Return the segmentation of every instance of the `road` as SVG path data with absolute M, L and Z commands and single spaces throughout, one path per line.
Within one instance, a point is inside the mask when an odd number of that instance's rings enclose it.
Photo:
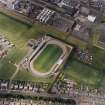
M 6 91 L 0 91 L 0 94 L 10 94 L 8 93 L 15 95 L 20 95 L 29 96 L 33 97 L 31 96 L 38 97 L 44 97 L 50 99 L 55 99 L 68 100 L 72 100 L 76 101 L 74 100 L 75 98 L 77 102 L 78 97 L 74 97 L 62 96 L 55 94 L 49 94 L 44 92 L 44 93 L 28 92 L 24 91 L 17 91 L 19 90 L 14 91 L 12 90 L 8 91 L 4 90 Z
M 64 100 L 62 99 L 66 100 L 71 99 L 71 100 L 75 100 L 77 104 L 78 103 L 77 105 L 81 105 L 79 104 L 80 102 L 95 103 L 95 105 L 100 104 L 105 105 L 105 97 L 101 96 L 94 95 L 90 93 L 90 95 L 88 95 L 84 92 L 79 93 L 75 92 L 74 95 L 70 94 L 72 95 L 68 95 L 64 94 L 65 95 L 61 94 L 51 94 L 44 92 L 38 92 L 40 93 L 36 92 L 29 91 L 15 90 L 11 90 L 7 91 L 9 90 L 3 90 L 5 91 L 0 91 L 0 93 L 4 94 L 11 93 L 14 95 L 18 94 L 19 95 L 29 96 L 40 97 L 44 97 L 50 99 L 60 99 Z M 90 104 L 88 105 L 92 105 L 94 104 Z

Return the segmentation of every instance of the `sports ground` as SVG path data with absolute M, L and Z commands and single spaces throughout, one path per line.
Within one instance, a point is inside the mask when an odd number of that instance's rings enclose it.
M 26 54 L 28 49 L 27 48 L 27 41 L 31 38 L 36 38 L 42 35 L 43 34 L 40 34 L 45 32 L 51 34 L 54 36 L 59 37 L 59 38 L 71 43 L 71 44 L 76 45 L 78 41 L 80 47 L 85 47 L 86 45 L 83 41 L 83 43 L 77 39 L 76 39 L 71 36 L 70 35 L 67 39 L 67 34 L 57 31 L 52 28 L 51 29 L 48 25 L 45 29 L 45 26 L 37 23 L 33 25 L 29 25 L 19 21 L 1 13 L 0 14 L 0 33 L 3 33 L 5 36 L 7 38 L 16 45 L 16 48 L 14 48 L 9 52 L 8 56 L 4 59 L 0 60 L 0 79 L 10 79 L 13 74 L 16 70 L 16 67 L 12 64 L 7 61 L 11 60 L 15 63 L 18 64 Z M 73 57 L 71 57 L 68 61 L 66 66 L 64 69 L 65 76 L 66 76 L 75 80 L 79 83 L 87 84 L 89 85 L 96 86 L 100 86 L 98 85 L 105 87 L 105 75 L 103 71 L 105 68 L 105 64 L 102 63 L 105 62 L 105 51 L 96 47 L 94 47 L 91 49 L 94 59 L 94 61 L 92 65 L 90 66 L 83 63 L 77 60 Z M 55 46 L 52 46 L 54 47 L 50 49 L 49 45 L 38 58 L 35 62 L 35 68 L 37 68 L 42 72 L 48 71 L 49 68 L 55 61 L 59 56 L 61 52 L 61 50 Z M 24 80 L 31 81 L 37 81 L 49 82 L 53 80 L 51 79 L 46 79 L 36 78 L 33 76 L 28 72 L 21 70 L 20 70 L 14 79 L 17 80 L 21 80 L 26 81 Z M 53 54 L 54 56 L 56 52 L 56 56 L 53 57 Z M 38 59 L 42 58 L 41 61 Z M 48 66 L 45 66 L 45 62 L 46 64 Z M 52 58 L 50 57 L 51 55 L 52 57 Z M 75 55 L 70 55 L 73 56 Z M 44 68 L 43 70 L 41 69 Z
M 34 62 L 34 68 L 39 71 L 42 72 L 48 72 L 51 68 L 61 55 L 62 53 L 62 49 L 55 45 L 47 45 L 47 46 L 44 50 Z

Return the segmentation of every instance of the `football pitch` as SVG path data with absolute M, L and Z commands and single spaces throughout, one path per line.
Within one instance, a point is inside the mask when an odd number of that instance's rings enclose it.
M 47 45 L 47 46 L 44 50 L 43 52 L 42 50 L 42 52 L 34 62 L 34 68 L 40 72 L 48 72 L 58 59 L 61 55 L 62 53 L 62 49 L 55 45 L 49 45 L 51 44 Z

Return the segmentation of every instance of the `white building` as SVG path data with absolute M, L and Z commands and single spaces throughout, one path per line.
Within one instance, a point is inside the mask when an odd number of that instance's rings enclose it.
M 45 8 L 41 11 L 41 13 L 35 18 L 41 22 L 46 23 L 51 17 L 55 12 L 52 10 Z
M 95 22 L 96 18 L 96 16 L 88 15 L 88 17 L 87 17 L 90 22 Z
M 6 5 L 8 5 L 6 6 L 10 9 L 13 9 L 13 2 L 16 0 L 0 0 L 0 2 Z

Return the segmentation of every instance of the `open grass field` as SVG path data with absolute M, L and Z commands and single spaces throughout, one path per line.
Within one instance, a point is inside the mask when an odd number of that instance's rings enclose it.
M 17 68 L 13 66 L 15 65 L 9 64 L 9 60 L 11 60 L 17 63 L 25 53 L 25 49 L 27 48 L 24 48 L 24 43 L 26 42 L 22 41 L 21 36 L 23 32 L 24 34 L 24 31 L 28 29 L 28 26 L 13 19 L 7 16 L 0 13 L 0 34 L 6 37 L 6 39 L 7 37 L 9 41 L 15 44 L 16 48 L 12 49 L 9 53 L 6 59 L 0 60 L 0 79 L 5 78 L 5 79 L 9 79 L 15 71 L 16 69 Z
M 94 31 L 93 35 L 93 39 L 91 44 L 93 44 L 93 46 L 91 45 L 92 46 L 90 50 L 92 54 L 93 58 L 93 62 L 92 66 L 96 68 L 96 69 L 103 70 L 105 69 L 105 63 L 104 65 L 105 59 L 105 45 L 101 43 L 100 44 L 100 40 L 99 42 L 100 34 L 101 36 L 103 31 L 100 31 L 104 29 L 104 25 L 100 24 L 102 25 L 99 25 L 95 27 L 94 28 L 93 33 Z
M 48 72 L 51 68 L 57 61 L 61 55 L 62 53 L 62 49 L 55 45 L 52 45 L 51 44 L 47 45 L 47 46 L 44 50 L 43 52 L 42 50 L 42 52 L 34 62 L 34 65 L 33 65 L 36 71 L 37 70 L 40 72 Z
M 65 71 L 65 76 L 76 81 L 80 84 L 85 84 L 85 85 L 97 87 L 100 82 L 101 82 L 101 78 L 103 78 L 101 72 L 100 72 L 97 70 L 93 68 L 88 66 L 89 65 L 84 65 L 84 64 L 76 60 L 72 60 L 68 66 L 66 67 L 64 71 Z
M 0 32 L 2 35 L 3 33 L 5 37 L 8 38 L 9 41 L 15 44 L 16 48 L 15 48 L 11 51 L 10 52 L 8 57 L 10 58 L 8 59 L 11 59 L 16 62 L 19 62 L 22 56 L 25 54 L 26 49 L 25 45 L 26 45 L 25 39 L 24 41 L 22 37 L 23 34 L 29 27 L 26 25 L 11 18 L 5 15 L 1 14 L 0 15 Z
M 104 65 L 105 59 L 105 50 L 101 49 L 97 47 L 93 47 L 91 50 L 93 58 L 93 62 L 92 66 L 96 68 L 101 71 L 104 70 L 105 70 L 105 63 Z

